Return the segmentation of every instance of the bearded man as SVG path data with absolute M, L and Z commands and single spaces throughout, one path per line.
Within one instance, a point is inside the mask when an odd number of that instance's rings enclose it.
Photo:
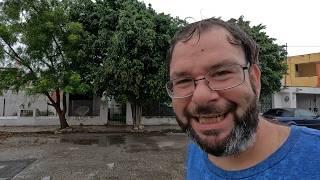
M 320 133 L 316 130 L 294 126 L 290 127 L 270 122 L 259 115 L 257 104 L 261 88 L 260 77 L 261 73 L 258 64 L 258 54 L 259 50 L 255 42 L 237 26 L 216 18 L 211 18 L 190 24 L 177 33 L 172 42 L 168 56 L 169 75 L 170 79 L 166 85 L 167 92 L 172 99 L 173 108 L 176 114 L 177 122 L 190 136 L 193 141 L 189 143 L 186 179 L 277 179 L 285 177 L 285 179 L 303 179 L 320 178 L 320 168 L 317 164 L 320 160 L 318 153 L 320 153 Z

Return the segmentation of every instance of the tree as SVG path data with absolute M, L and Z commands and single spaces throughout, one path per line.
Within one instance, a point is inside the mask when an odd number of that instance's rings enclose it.
M 280 46 L 274 42 L 276 39 L 269 37 L 264 30 L 267 28 L 261 24 L 254 26 L 250 26 L 250 21 L 245 21 L 243 15 L 237 19 L 230 19 L 229 22 L 237 24 L 241 28 L 250 36 L 256 41 L 260 49 L 259 54 L 259 59 L 261 71 L 262 72 L 261 81 L 262 85 L 261 90 L 261 96 L 262 100 L 269 95 L 276 91 L 279 91 L 281 87 L 281 81 L 284 75 L 287 71 L 287 66 L 285 62 L 287 53 L 285 47 L 286 46 Z
M 94 65 L 92 70 L 95 81 L 95 89 L 101 93 L 103 92 L 107 95 L 113 97 L 117 100 L 123 102 L 129 101 L 132 106 L 134 128 L 138 128 L 141 121 L 142 105 L 147 102 L 164 101 L 168 99 L 164 88 L 166 80 L 166 54 L 170 41 L 180 24 L 185 23 L 182 21 L 163 14 L 157 14 L 150 5 L 146 8 L 145 4 L 136 0 L 120 0 L 116 1 L 110 0 L 97 0 L 94 6 L 86 6 L 84 2 L 76 8 L 83 12 L 82 16 L 76 18 L 84 25 L 85 29 L 90 35 L 91 43 L 95 48 L 86 50 L 87 54 L 93 63 L 101 63 L 101 66 Z
M 64 0 L 5 0 L 0 7 L 0 58 L 3 67 L 0 72 L 0 90 L 12 89 L 17 90 L 23 89 L 30 93 L 39 93 L 43 94 L 49 99 L 50 103 L 55 109 L 59 117 L 60 123 L 60 127 L 64 128 L 69 126 L 66 120 L 66 104 L 65 93 L 82 93 L 88 91 L 90 85 L 83 83 L 80 72 L 77 68 L 83 58 L 83 51 L 81 51 L 80 46 L 86 35 L 81 23 L 75 21 L 71 21 L 69 17 L 70 7 L 70 1 Z M 55 99 L 51 94 L 55 94 Z

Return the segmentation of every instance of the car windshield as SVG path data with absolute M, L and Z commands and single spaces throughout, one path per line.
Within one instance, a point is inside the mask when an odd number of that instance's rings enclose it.
M 296 109 L 295 114 L 296 117 L 316 117 L 316 114 L 313 113 L 309 111 L 302 109 Z
M 280 110 L 279 109 L 278 114 L 277 116 L 286 117 L 292 117 L 293 116 L 293 112 L 288 110 Z
M 291 117 L 293 116 L 293 112 L 290 111 L 285 109 L 270 109 L 270 110 L 264 113 L 264 115 L 276 116 L 281 117 Z

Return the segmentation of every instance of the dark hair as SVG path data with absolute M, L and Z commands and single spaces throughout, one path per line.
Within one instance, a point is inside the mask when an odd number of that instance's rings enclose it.
M 246 59 L 250 64 L 258 64 L 259 49 L 255 41 L 234 23 L 226 22 L 220 19 L 216 18 L 210 18 L 189 24 L 176 33 L 173 39 L 172 39 L 168 53 L 168 72 L 169 70 L 173 52 L 175 47 L 178 42 L 186 42 L 190 40 L 196 34 L 200 40 L 200 34 L 209 31 L 213 27 L 217 26 L 225 29 L 233 36 L 226 39 L 232 44 L 241 46 L 245 54 Z

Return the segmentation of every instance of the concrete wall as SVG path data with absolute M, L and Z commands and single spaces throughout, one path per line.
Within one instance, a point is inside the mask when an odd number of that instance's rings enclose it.
M 275 93 L 272 98 L 272 107 L 275 108 L 296 108 L 296 93 L 288 92 L 282 92 L 278 93 Z
M 58 117 L 55 116 L 51 117 L 47 117 L 41 116 L 43 117 L 38 117 L 34 118 L 30 117 L 1 117 L 0 120 L 0 126 L 39 126 L 56 125 L 60 125 Z M 107 120 L 94 117 L 83 117 L 79 118 L 73 117 L 68 119 L 67 121 L 69 125 L 81 125 L 79 124 L 88 125 L 103 125 L 107 124 Z
M 53 107 L 48 105 L 47 103 L 48 101 L 46 97 L 42 95 L 27 95 L 25 92 L 21 91 L 17 93 L 13 91 L 9 90 L 5 92 L 4 92 L 2 96 L 0 96 L 0 116 L 18 116 L 19 110 L 22 109 L 29 109 L 27 110 L 37 109 L 42 112 L 44 113 L 48 111 L 53 113 L 55 115 L 55 111 Z
M 304 87 L 289 87 L 281 90 L 280 92 L 273 94 L 272 100 L 273 108 L 280 108 L 284 107 L 291 108 L 298 108 L 307 109 L 313 111 L 319 111 L 320 105 L 320 88 Z M 315 112 L 318 113 L 320 112 Z
M 309 110 L 317 114 L 320 114 L 319 112 L 320 104 L 320 94 L 298 94 L 297 97 L 297 107 L 303 109 Z
M 177 123 L 175 117 L 142 117 L 142 125 L 177 125 Z M 131 106 L 129 102 L 127 102 L 126 107 L 126 125 L 133 125 L 132 115 Z
M 145 125 L 177 125 L 176 118 L 174 117 L 142 117 L 142 124 Z
M 0 98 L 0 102 L 5 101 L 5 105 L 0 103 L 0 126 L 30 126 L 53 125 L 60 125 L 59 119 L 55 112 L 55 109 L 52 107 L 47 105 L 48 101 L 46 97 L 41 95 L 35 96 L 29 96 L 24 92 L 15 93 L 11 91 L 6 91 Z M 66 116 L 69 125 L 81 125 L 79 124 L 88 125 L 102 125 L 107 124 L 108 120 L 108 107 L 107 102 L 99 101 L 100 102 L 97 108 L 100 108 L 100 116 Z M 38 116 L 36 112 L 41 111 L 47 111 L 47 109 L 52 112 L 54 112 L 54 116 Z M 21 110 L 28 110 L 33 114 L 29 117 L 24 117 L 20 116 Z M 3 112 L 5 112 L 5 116 L 3 116 Z M 67 103 L 69 102 L 67 97 Z
M 60 123 L 58 118 L 56 115 L 52 116 L 36 116 L 36 109 L 40 109 L 42 111 L 52 107 L 47 105 L 47 100 L 45 96 L 28 96 L 22 92 L 15 94 L 11 92 L 7 92 L 4 96 L 0 96 L 0 98 L 6 98 L 6 109 L 10 107 L 10 109 L 4 111 L 7 114 L 14 114 L 11 116 L 0 116 L 0 126 L 30 126 L 53 125 L 59 125 Z M 100 115 L 92 117 L 86 116 L 78 116 L 80 117 L 72 116 L 66 116 L 69 125 L 81 125 L 79 124 L 88 125 L 104 125 L 108 123 L 108 102 L 100 101 Z M 142 117 L 142 125 L 176 125 L 177 123 L 174 117 Z M 126 103 L 126 125 L 133 125 L 131 107 L 130 103 Z M 29 110 L 33 112 L 32 117 L 23 117 L 19 116 L 20 109 L 20 104 L 24 104 L 24 110 L 27 106 Z M 69 101 L 67 95 L 67 104 Z M 52 108 L 51 111 L 56 112 Z

